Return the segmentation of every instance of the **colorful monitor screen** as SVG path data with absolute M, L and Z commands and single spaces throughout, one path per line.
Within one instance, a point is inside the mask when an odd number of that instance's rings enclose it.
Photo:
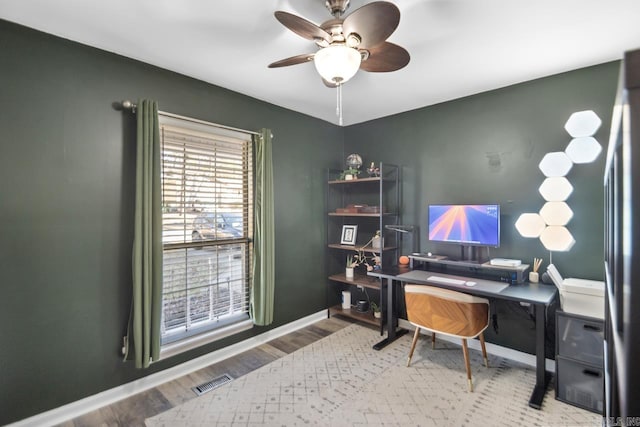
M 499 247 L 500 243 L 500 205 L 429 205 L 428 212 L 429 234 L 429 240 L 436 242 L 454 243 L 463 245 Z

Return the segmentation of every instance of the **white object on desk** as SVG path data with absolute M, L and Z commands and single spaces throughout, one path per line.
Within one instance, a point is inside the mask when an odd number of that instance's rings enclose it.
M 466 281 L 462 280 L 432 275 L 427 278 L 428 281 L 432 281 L 437 283 L 448 284 L 463 285 Z
M 494 258 L 489 261 L 491 265 L 507 267 L 516 267 L 521 265 L 522 264 L 521 260 L 514 259 L 498 258 Z
M 465 284 L 465 286 L 471 287 L 476 285 L 477 283 L 473 281 L 466 281 Z

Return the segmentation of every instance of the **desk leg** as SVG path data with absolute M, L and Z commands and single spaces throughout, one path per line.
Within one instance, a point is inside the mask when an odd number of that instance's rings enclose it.
M 546 327 L 545 308 L 545 304 L 534 304 L 536 328 L 536 383 L 529 401 L 529 406 L 536 409 L 541 409 L 542 404 L 551 375 L 546 373 L 545 360 L 545 331 Z
M 401 329 L 397 331 L 395 326 L 397 319 L 397 311 L 395 307 L 394 286 L 392 279 L 382 279 L 386 281 L 387 293 L 387 307 L 386 311 L 387 329 L 387 337 L 373 346 L 373 349 L 380 350 L 401 336 L 407 333 L 407 330 Z

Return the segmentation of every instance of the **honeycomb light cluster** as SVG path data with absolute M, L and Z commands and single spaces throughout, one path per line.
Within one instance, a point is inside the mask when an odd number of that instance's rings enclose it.
M 522 237 L 530 238 L 539 238 L 546 250 L 553 251 L 568 251 L 575 245 L 575 240 L 566 226 L 573 217 L 573 212 L 566 202 L 574 189 L 566 176 L 575 164 L 583 164 L 595 161 L 602 150 L 601 145 L 593 136 L 601 126 L 601 119 L 591 110 L 572 113 L 565 125 L 565 129 L 572 138 L 564 152 L 552 152 L 545 155 L 538 166 L 546 178 L 539 188 L 539 192 L 546 202 L 538 213 L 522 213 L 514 225 Z
M 573 187 L 566 177 L 550 177 L 545 179 L 539 188 L 539 192 L 546 201 L 566 201 L 572 192 L 573 191 Z

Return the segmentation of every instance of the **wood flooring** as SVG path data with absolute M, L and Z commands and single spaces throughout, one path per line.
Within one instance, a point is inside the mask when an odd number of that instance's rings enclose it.
M 235 379 L 248 373 L 348 326 L 351 322 L 332 317 L 321 321 L 278 338 L 228 359 L 222 361 L 177 379 L 66 422 L 59 427 L 128 426 L 144 426 L 144 420 L 197 397 L 191 388 L 226 373 Z

